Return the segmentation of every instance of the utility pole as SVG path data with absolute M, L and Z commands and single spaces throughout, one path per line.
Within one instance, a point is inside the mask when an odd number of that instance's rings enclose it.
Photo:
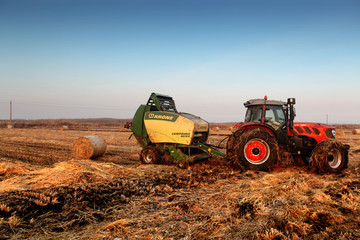
M 10 124 L 12 124 L 12 101 L 10 101 Z
M 12 119 L 12 101 L 10 101 L 10 124 L 9 122 L 8 126 L 9 129 L 13 128 Z
M 326 114 L 326 123 L 328 126 L 328 114 Z

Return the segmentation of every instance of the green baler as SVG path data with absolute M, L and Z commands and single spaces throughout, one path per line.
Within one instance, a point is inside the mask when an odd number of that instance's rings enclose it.
M 163 160 L 179 163 L 191 162 L 209 157 L 212 153 L 223 157 L 227 157 L 214 146 L 206 143 L 209 133 L 209 123 L 197 116 L 187 113 L 182 113 L 177 111 L 174 100 L 170 96 L 154 93 L 153 92 L 145 105 L 140 105 L 135 114 L 131 123 L 128 127 L 132 130 L 132 133 L 143 148 L 140 154 L 140 160 L 145 164 L 161 162 Z

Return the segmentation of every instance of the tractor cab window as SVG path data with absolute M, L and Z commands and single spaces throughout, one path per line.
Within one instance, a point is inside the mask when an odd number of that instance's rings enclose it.
M 245 118 L 245 122 L 250 122 L 261 123 L 262 110 L 262 106 L 252 106 L 247 109 L 247 110 Z
M 266 107 L 265 118 L 265 123 L 272 123 L 278 126 L 283 126 L 285 123 L 285 116 L 282 106 L 268 106 Z
M 267 107 L 266 105 L 265 118 L 265 124 L 268 124 L 276 128 L 277 127 L 283 126 L 285 123 L 285 115 L 282 106 L 272 106 L 268 105 Z M 263 106 L 261 105 L 256 105 L 254 106 L 248 107 L 245 118 L 245 122 L 248 122 L 261 123 L 262 117 Z

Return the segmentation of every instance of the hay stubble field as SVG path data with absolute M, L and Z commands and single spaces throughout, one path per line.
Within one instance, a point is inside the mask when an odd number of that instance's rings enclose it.
M 277 166 L 272 172 L 240 171 L 235 170 L 224 159 L 217 157 L 198 163 L 192 164 L 185 169 L 170 164 L 158 165 L 141 165 L 139 159 L 140 147 L 133 138 L 129 139 L 130 133 L 120 127 L 109 127 L 96 122 L 84 128 L 73 126 L 65 130 L 52 126 L 46 126 L 26 128 L 0 129 L 0 239 L 175 239 L 360 239 L 360 135 L 353 135 L 351 126 L 342 126 L 338 139 L 344 143 L 350 144 L 349 161 L 349 168 L 340 175 L 320 175 L 310 172 L 303 166 Z M 107 150 L 105 155 L 94 160 L 76 159 L 72 156 L 72 144 L 75 139 L 89 135 L 99 135 L 107 144 Z M 220 124 L 209 138 L 209 143 L 216 144 L 224 138 L 223 134 L 229 134 L 230 125 Z

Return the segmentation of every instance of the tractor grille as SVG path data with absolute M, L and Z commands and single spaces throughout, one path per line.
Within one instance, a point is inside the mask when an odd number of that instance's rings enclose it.
M 314 128 L 311 129 L 315 132 L 316 135 L 320 135 L 320 131 L 318 129 Z
M 313 134 L 314 131 L 315 134 L 318 135 L 321 133 L 317 130 L 318 129 L 312 128 L 313 132 L 310 129 L 309 127 L 305 126 L 304 127 L 296 126 L 295 129 L 299 134 L 303 134 L 304 133 L 309 134 Z
M 298 133 L 301 134 L 304 132 L 301 127 L 296 126 L 295 128 Z
M 307 132 L 305 133 L 311 134 L 311 131 L 308 127 L 304 127 L 304 130 Z
M 325 134 L 327 138 L 335 138 L 334 132 L 332 132 L 336 129 L 332 128 L 326 128 L 328 129 L 312 127 L 304 126 L 295 126 L 294 128 L 299 135 L 309 135 L 312 137 L 318 136 L 321 137 L 320 140 L 324 139 L 321 136 L 325 137 Z

